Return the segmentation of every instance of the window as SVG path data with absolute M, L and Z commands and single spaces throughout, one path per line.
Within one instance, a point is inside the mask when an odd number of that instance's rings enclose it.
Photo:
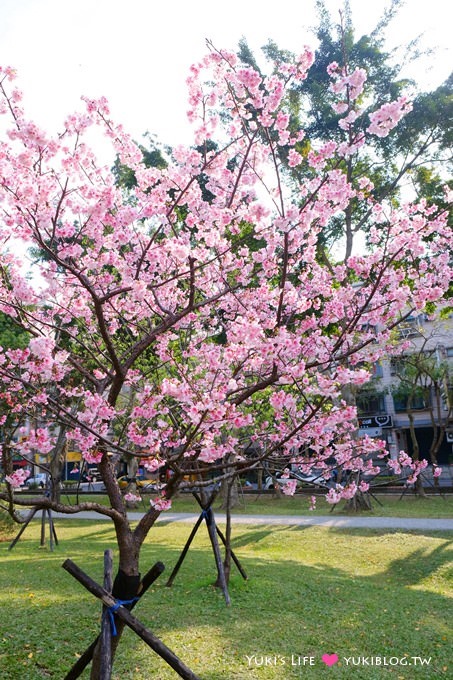
M 394 408 L 396 412 L 406 412 L 408 409 L 409 395 L 402 393 L 395 393 L 393 396 Z M 423 393 L 419 392 L 411 395 L 411 410 L 422 410 L 428 408 L 429 405 Z
M 403 373 L 404 369 L 405 361 L 404 357 L 393 357 L 390 361 L 390 374 L 393 376 Z
M 381 414 L 386 413 L 384 395 L 372 395 L 360 394 L 357 396 L 356 403 L 359 416 Z
M 400 338 L 405 339 L 416 336 L 420 335 L 420 329 L 425 319 L 424 315 L 419 315 L 417 316 L 409 316 L 397 326 L 398 334 Z
M 382 378 L 383 376 L 383 368 L 381 363 L 380 362 L 376 362 L 373 366 L 373 377 L 376 378 Z

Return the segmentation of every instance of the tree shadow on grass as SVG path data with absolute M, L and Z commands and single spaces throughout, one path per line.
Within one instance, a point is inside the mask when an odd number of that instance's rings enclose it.
M 309 526 L 301 527 L 297 525 L 279 526 L 272 526 L 270 525 L 266 527 L 260 526 L 260 528 L 251 532 L 238 536 L 233 537 L 232 544 L 233 551 L 251 544 L 257 544 L 272 536 L 276 536 L 282 533 L 296 529 L 307 530 Z
M 50 527 L 47 518 L 45 524 L 44 546 L 40 546 L 40 536 L 36 533 L 41 531 L 41 517 L 35 517 L 25 529 L 18 542 L 11 550 L 14 552 L 19 544 L 25 540 L 31 540 L 34 542 L 36 549 L 48 548 L 50 545 Z M 84 540 L 93 541 L 112 536 L 112 525 L 102 525 L 93 531 L 84 533 Z M 65 526 L 58 520 L 53 522 L 58 544 L 55 543 L 54 550 L 58 550 L 65 542 L 71 543 L 71 539 L 65 538 Z M 71 520 L 70 529 L 74 530 L 88 527 L 87 523 L 82 525 Z M 20 531 L 23 525 L 17 525 L 17 530 L 13 535 L 9 543 L 11 544 Z
M 452 565 L 453 555 L 453 540 L 433 549 L 429 552 L 423 549 L 418 549 L 403 558 L 393 560 L 386 570 L 385 577 L 406 586 L 414 586 L 419 584 L 432 575 L 434 571 L 447 564 Z

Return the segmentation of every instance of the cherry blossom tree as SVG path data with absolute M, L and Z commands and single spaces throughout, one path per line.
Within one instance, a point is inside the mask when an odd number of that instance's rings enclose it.
M 386 455 L 383 443 L 356 436 L 356 410 L 344 397 L 346 387 L 366 383 L 371 376 L 362 364 L 396 351 L 392 331 L 407 315 L 440 301 L 450 278 L 447 215 L 424 202 L 397 207 L 374 201 L 367 176 L 352 181 L 343 170 L 343 158 L 357 157 L 371 135 L 387 135 L 412 105 L 402 98 L 373 112 L 366 128 L 353 128 L 366 73 L 358 68 L 350 74 L 334 64 L 329 68 L 346 141 L 313 149 L 305 159 L 295 148 L 305 132 L 290 130 L 285 94 L 289 86 L 304 79 L 314 57 L 309 49 L 267 77 L 239 63 L 234 53 L 211 48 L 204 60 L 189 69 L 189 116 L 194 126 L 194 148 L 176 147 L 166 167 L 145 167 L 140 149 L 121 126 L 111 120 L 107 100 L 85 99 L 85 112 L 69 115 L 58 134 L 51 135 L 26 118 L 12 68 L 0 70 L 1 114 L 10 121 L 0 145 L 0 224 L 1 256 L 0 308 L 31 336 L 26 348 L 3 349 L 0 355 L 1 386 L 19 423 L 35 422 L 27 439 L 15 445 L 16 452 L 51 454 L 62 430 L 86 461 L 97 464 L 110 500 L 110 508 L 86 501 L 70 507 L 53 498 L 20 499 L 13 491 L 21 480 L 9 475 L 7 490 L 0 495 L 13 511 L 26 504 L 70 514 L 91 509 L 113 520 L 118 543 L 119 571 L 124 578 L 137 578 L 141 544 L 186 477 L 207 469 L 221 481 L 232 477 L 238 465 L 252 467 L 275 455 L 306 472 L 316 465 L 330 474 L 331 461 L 347 470 L 373 470 L 371 456 Z M 174 473 L 135 528 L 131 528 L 110 453 L 135 457 L 150 472 L 167 467 Z M 342 262 L 317 250 L 318 237 L 332 219 L 343 215 L 352 201 L 362 203 L 373 219 L 368 252 L 355 252 Z M 92 129 L 100 129 L 123 165 L 132 170 L 135 180 L 127 191 L 118 185 L 110 168 L 100 165 L 87 139 Z M 277 153 L 280 145 L 290 146 L 290 165 L 308 163 L 317 173 L 296 188 L 286 186 Z M 31 246 L 40 255 L 29 278 L 18 253 Z M 331 502 L 354 495 L 358 487 L 339 485 Z M 255 454 L 245 460 L 244 448 L 251 440 Z

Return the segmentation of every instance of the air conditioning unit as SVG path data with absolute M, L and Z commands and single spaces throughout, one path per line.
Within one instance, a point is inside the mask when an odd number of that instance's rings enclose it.
M 446 436 L 447 442 L 452 443 L 453 443 L 453 432 L 446 432 Z

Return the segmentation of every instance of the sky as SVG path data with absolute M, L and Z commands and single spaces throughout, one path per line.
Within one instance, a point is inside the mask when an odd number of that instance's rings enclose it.
M 206 52 L 205 39 L 211 39 L 217 47 L 235 49 L 242 35 L 256 51 L 271 38 L 282 47 L 298 52 L 305 43 L 315 47 L 315 40 L 308 30 L 315 22 L 314 0 L 230 0 L 223 2 L 208 0 L 8 0 L 0 0 L 0 62 L 18 69 L 18 84 L 25 94 L 24 104 L 29 115 L 47 129 L 58 130 L 67 114 L 82 107 L 80 96 L 106 96 L 111 104 L 112 116 L 138 139 L 146 131 L 153 133 L 165 144 L 190 143 L 190 129 L 186 120 L 186 79 L 190 65 Z M 424 63 L 415 75 L 425 89 L 439 85 L 449 74 L 453 63 L 450 45 L 453 14 L 452 4 L 444 0 L 407 0 L 390 33 L 391 47 L 400 44 L 423 32 L 423 46 L 437 48 L 436 55 Z M 370 31 L 383 10 L 388 4 L 387 0 L 351 0 L 354 22 L 360 33 Z M 326 0 L 327 5 L 336 17 L 343 0 Z

